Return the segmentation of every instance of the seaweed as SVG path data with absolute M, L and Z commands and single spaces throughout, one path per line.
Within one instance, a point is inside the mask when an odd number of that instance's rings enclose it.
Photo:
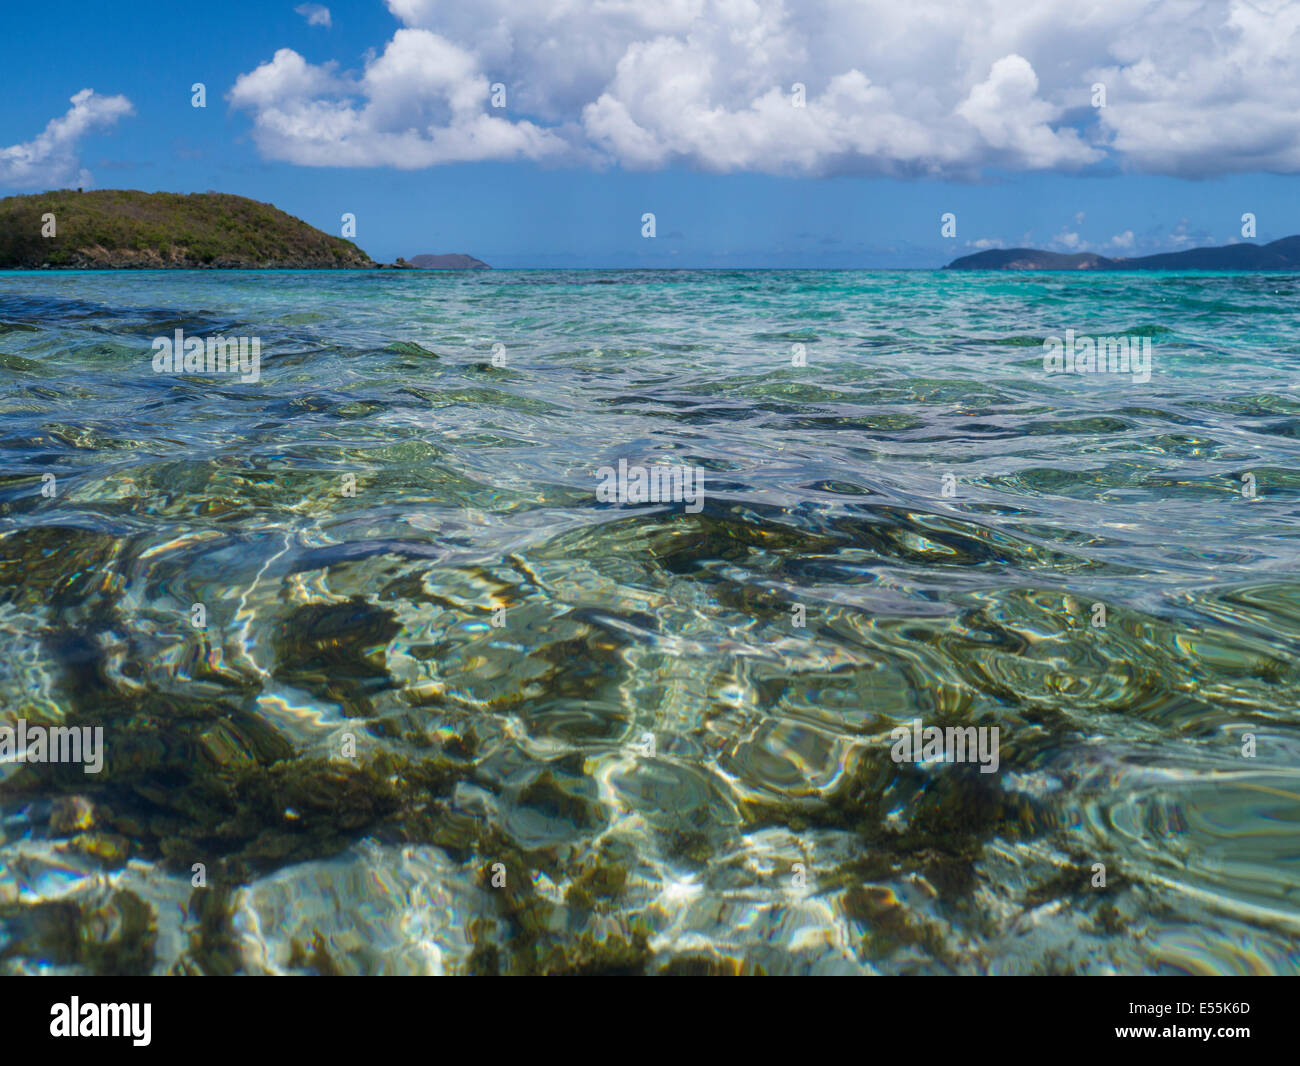
M 661 976 L 740 976 L 742 968 L 740 960 L 704 953 L 674 956 L 658 968 L 657 973 Z
M 609 860 L 607 856 L 601 856 L 589 862 L 572 882 L 566 892 L 565 902 L 570 906 L 585 910 L 606 910 L 625 893 L 628 879 L 628 870 L 624 864 Z
M 1093 928 L 1100 934 L 1112 936 L 1117 936 L 1127 931 L 1127 923 L 1115 905 L 1108 903 L 1102 903 L 1096 909 L 1093 919 Z
M 1077 858 L 1075 863 L 1068 865 L 1034 885 L 1024 894 L 1025 907 L 1034 908 L 1057 898 L 1084 898 L 1095 895 L 1112 895 L 1128 887 L 1128 880 L 1111 862 L 1107 862 L 1106 885 L 1099 887 L 1092 887 L 1093 872 L 1090 863 L 1078 862 Z
M 291 940 L 290 956 L 288 962 L 288 967 L 296 969 L 308 969 L 318 976 L 345 976 L 345 971 L 329 952 L 326 946 L 326 942 L 319 930 L 313 930 L 313 935 L 306 948 L 296 938 Z
M 948 766 L 930 774 L 911 763 L 894 763 L 885 747 L 862 748 L 853 766 L 833 792 L 811 803 L 752 800 L 741 809 L 752 827 L 777 824 L 796 831 L 814 827 L 851 832 L 892 870 L 921 871 L 944 899 L 952 903 L 969 895 L 975 881 L 975 866 L 982 854 L 985 841 L 995 835 L 1016 839 L 1039 829 L 1043 818 L 1035 802 L 1020 794 L 1008 793 L 973 765 Z M 886 816 L 898 805 L 905 805 L 906 817 L 898 827 Z
M 841 906 L 845 914 L 864 928 L 860 949 L 864 957 L 875 959 L 885 958 L 904 946 L 922 947 L 930 956 L 948 961 L 948 952 L 941 927 L 936 923 L 917 916 L 912 916 L 888 888 L 870 885 L 856 885 L 849 888 L 842 897 Z
M 556 818 L 567 821 L 579 828 L 590 828 L 599 823 L 598 805 L 581 796 L 569 792 L 558 781 L 550 769 L 546 769 L 519 792 L 518 801 L 520 805 L 537 809 L 549 818 Z
M 153 909 L 133 892 L 118 889 L 101 906 L 65 900 L 0 907 L 0 918 L 8 932 L 8 943 L 0 952 L 0 964 L 9 959 L 28 958 L 60 966 L 80 966 L 93 975 L 139 976 L 149 974 L 155 966 L 156 925 Z
M 184 970 L 195 968 L 205 976 L 230 976 L 241 972 L 243 968 L 242 956 L 233 932 L 232 919 L 233 890 L 223 883 L 207 887 L 196 888 L 191 895 L 188 910 L 196 924 L 189 934 L 189 947 L 181 965 Z
M 113 753 L 118 773 L 97 775 L 105 779 L 89 787 L 80 781 L 81 792 L 93 799 L 93 822 L 104 831 L 97 835 L 78 834 L 72 841 L 82 848 L 102 853 L 117 839 L 132 852 L 177 872 L 203 861 L 223 879 L 241 882 L 284 865 L 335 854 L 368 832 L 404 842 L 423 841 L 432 835 L 427 808 L 433 798 L 448 794 L 457 781 L 473 774 L 472 768 L 439 755 L 414 760 L 381 752 L 365 761 L 285 758 L 270 762 L 238 762 L 220 766 L 173 756 L 122 769 L 120 746 Z M 36 772 L 47 768 L 31 764 L 0 786 L 0 794 L 31 792 L 36 784 L 51 784 Z
M 375 711 L 370 696 L 393 685 L 385 663 L 385 647 L 402 628 L 394 613 L 355 596 L 344 603 L 303 605 L 289 614 L 280 625 L 273 640 L 277 661 L 274 671 L 275 677 L 327 700 L 341 704 L 349 717 L 371 717 Z
M 534 975 L 553 976 L 638 976 L 643 974 L 652 955 L 645 933 L 635 931 L 628 937 L 618 934 L 612 934 L 602 939 L 587 933 L 562 946 L 558 945 L 549 949 L 529 972 Z
M 473 920 L 469 925 L 469 934 L 475 944 L 466 961 L 465 974 L 472 976 L 500 976 L 502 967 L 502 954 L 500 948 L 486 939 L 487 933 L 481 920 Z

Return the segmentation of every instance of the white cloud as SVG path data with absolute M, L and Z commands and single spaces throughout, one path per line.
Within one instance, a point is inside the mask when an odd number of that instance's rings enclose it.
M 314 3 L 303 3 L 294 9 L 296 13 L 305 18 L 309 26 L 323 26 L 329 29 L 332 25 L 330 9 L 323 5 Z
M 1053 238 L 1052 246 L 1070 252 L 1078 252 L 1086 249 L 1088 243 L 1082 239 L 1078 233 L 1063 230 Z
M 78 142 L 93 129 L 110 127 L 120 118 L 133 112 L 132 104 L 124 95 L 102 96 L 87 87 L 70 98 L 71 107 L 63 116 L 53 119 L 32 141 L 0 149 L 0 186 L 16 188 L 56 188 L 71 185 L 88 188 L 94 183 L 91 174 L 81 166 L 77 152 Z
M 238 78 L 228 97 L 234 106 L 254 113 L 254 139 L 263 155 L 303 165 L 330 166 L 391 166 L 402 169 L 417 169 L 440 164 L 494 159 L 541 158 L 563 152 L 566 143 L 553 132 L 527 122 L 511 122 L 488 109 L 490 86 L 470 54 L 428 30 L 406 29 L 398 31 L 381 56 L 372 58 L 359 78 L 340 77 L 331 65 L 314 66 L 290 49 L 279 49 L 271 61 Z
M 431 0 L 386 0 L 402 27 L 363 72 L 343 77 L 285 50 L 237 82 L 231 100 L 252 114 L 257 144 L 270 157 L 320 165 L 420 167 L 471 159 L 549 158 L 647 168 L 682 163 L 709 170 L 818 175 L 848 173 L 972 178 L 989 169 L 1073 171 L 1110 158 L 1126 167 L 1190 176 L 1249 169 L 1300 172 L 1300 65 L 1290 61 L 1300 46 L 1300 6 L 1288 0 L 1231 0 L 1189 7 L 1185 0 L 1110 0 L 1102 5 L 1071 0 L 970 0 L 958 6 L 942 0 L 585 0 L 477 0 L 471 5 Z M 509 108 L 491 109 L 488 86 L 506 84 Z M 1091 108 L 1091 85 L 1099 80 L 1107 85 L 1107 108 Z M 794 83 L 806 86 L 805 107 L 791 103 Z
M 1128 250 L 1133 248 L 1135 241 L 1133 230 L 1127 230 L 1122 233 L 1113 236 L 1109 242 L 1114 248 Z
M 999 249 L 1004 247 L 1004 243 L 1001 239 L 985 238 L 981 238 L 974 241 L 966 241 L 967 246 L 978 250 Z
M 1300 68 L 1293 59 L 1300 50 L 1300 6 L 1289 0 L 1233 0 L 1227 4 L 1175 5 L 1171 3 L 1149 4 L 1129 32 L 1112 50 L 1112 63 L 1095 68 L 1095 79 L 1108 84 L 1108 107 L 1100 111 L 1100 120 L 1116 152 L 1134 169 L 1192 177 L 1209 177 L 1234 172 L 1300 173 Z
M 987 79 L 975 86 L 955 111 L 979 131 L 986 146 L 1000 154 L 1001 158 L 990 160 L 1021 169 L 1044 169 L 1077 166 L 1100 161 L 1105 153 L 1084 143 L 1074 129 L 1053 130 L 1049 124 L 1062 111 L 1039 98 L 1039 81 L 1030 63 L 1021 56 L 1013 54 L 995 61 Z

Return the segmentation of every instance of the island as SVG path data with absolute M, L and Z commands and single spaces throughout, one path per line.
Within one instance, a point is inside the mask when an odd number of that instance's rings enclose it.
M 0 199 L 0 269 L 64 268 L 69 269 L 373 269 L 379 265 L 352 242 L 325 233 L 271 205 L 240 196 L 213 192 L 188 194 L 126 190 L 61 190 Z
M 422 254 L 412 257 L 409 262 L 411 266 L 420 269 L 438 269 L 447 270 L 470 269 L 491 269 L 489 265 L 471 256 L 457 253 L 453 254 Z
M 1094 270 L 1109 271 L 1142 270 L 1271 271 L 1300 270 L 1300 234 L 1280 239 L 1262 246 L 1247 242 L 1130 258 L 1109 258 L 1091 252 L 1066 254 L 1024 248 L 988 250 L 958 258 L 943 268 L 947 270 Z

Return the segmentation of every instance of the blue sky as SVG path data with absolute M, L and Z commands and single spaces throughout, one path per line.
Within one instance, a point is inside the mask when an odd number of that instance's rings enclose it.
M 183 192 L 224 191 L 264 200 L 335 234 L 345 211 L 357 215 L 356 243 L 382 262 L 424 252 L 466 252 L 499 267 L 934 267 L 984 246 L 1029 246 L 1130 255 L 1239 240 L 1243 212 L 1256 215 L 1259 243 L 1298 232 L 1295 74 L 1288 62 L 1296 21 L 1280 7 L 1263 26 L 1239 4 L 1216 5 L 1215 54 L 1170 4 L 1128 3 L 1124 22 L 1064 23 L 1078 4 L 1062 5 L 1056 24 L 1013 17 L 1024 5 L 976 1 L 968 25 L 880 8 L 872 24 L 821 28 L 831 8 L 813 0 L 760 0 L 733 26 L 734 10 L 705 0 L 665 0 L 662 17 L 614 2 L 558 22 L 554 5 L 484 0 L 471 13 L 429 0 L 330 3 L 313 24 L 289 2 L 190 4 L 140 0 L 125 6 L 57 1 L 6 7 L 0 19 L 6 61 L 0 67 L 0 195 L 75 184 Z M 85 88 L 107 103 L 42 157 L 39 137 Z M 794 78 L 806 79 L 807 108 L 786 107 Z M 512 103 L 494 110 L 485 97 L 498 82 Z M 1110 93 L 1105 111 L 1088 100 L 1099 78 Z M 957 237 L 941 237 L 940 215 L 957 215 Z M 207 108 L 190 106 L 194 82 L 206 84 Z M 656 215 L 656 237 L 641 237 L 643 213 Z M 1195 83 L 1185 80 L 1194 54 L 1206 65 Z

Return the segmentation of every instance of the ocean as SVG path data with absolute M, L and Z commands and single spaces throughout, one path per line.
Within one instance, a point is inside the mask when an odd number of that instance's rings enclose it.
M 358 272 L 0 272 L 0 877 L 0 973 L 1300 973 L 1300 541 L 1300 275 L 763 271 L 383 271 Z

